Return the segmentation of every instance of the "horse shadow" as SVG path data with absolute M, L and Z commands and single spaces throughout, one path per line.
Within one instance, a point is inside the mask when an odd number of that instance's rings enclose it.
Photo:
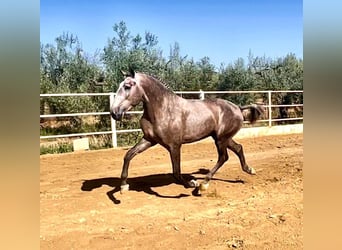
M 182 193 L 174 196 L 168 195 L 163 195 L 153 190 L 152 188 L 167 186 L 175 183 L 181 185 L 183 184 L 177 182 L 174 177 L 171 173 L 167 174 L 155 174 L 151 175 L 128 178 L 128 180 L 130 187 L 130 191 L 143 192 L 150 195 L 153 195 L 160 198 L 171 198 L 178 199 L 190 196 L 189 194 L 184 194 Z M 81 188 L 82 191 L 91 191 L 104 185 L 106 185 L 114 188 L 106 193 L 109 199 L 115 204 L 119 204 L 122 202 L 114 195 L 118 192 L 120 192 L 121 179 L 116 177 L 108 177 L 104 178 L 101 178 L 86 180 L 83 181 Z M 194 177 L 193 174 L 197 174 L 206 175 L 210 170 L 202 168 L 197 171 L 187 174 L 181 174 L 185 180 L 189 180 L 193 179 L 200 180 L 204 179 L 204 177 Z M 221 181 L 232 183 L 244 183 L 244 180 L 226 180 L 215 178 L 211 179 Z M 198 190 L 196 188 L 192 191 L 192 195 L 197 196 Z

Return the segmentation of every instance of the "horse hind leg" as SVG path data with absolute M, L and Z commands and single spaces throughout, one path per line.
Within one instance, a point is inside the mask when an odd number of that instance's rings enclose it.
M 207 190 L 209 186 L 209 182 L 218 170 L 229 158 L 227 150 L 227 142 L 223 142 L 215 141 L 216 149 L 217 147 L 218 156 L 218 160 L 216 164 L 209 172 L 206 176 L 204 181 L 200 184 L 199 190 L 202 191 L 203 191 Z
M 256 174 L 256 172 L 254 168 L 248 166 L 246 162 L 244 154 L 242 145 L 240 144 L 239 144 L 232 139 L 229 139 L 228 142 L 228 148 L 234 152 L 238 157 L 240 161 L 241 166 L 243 171 L 247 173 L 252 175 Z

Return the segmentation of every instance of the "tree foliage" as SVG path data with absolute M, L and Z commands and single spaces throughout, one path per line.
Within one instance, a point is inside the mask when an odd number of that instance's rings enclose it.
M 49 93 L 115 91 L 117 86 L 122 80 L 121 70 L 126 70 L 130 67 L 138 71 L 154 75 L 165 81 L 175 90 L 291 90 L 303 88 L 303 61 L 291 53 L 281 58 L 272 59 L 265 57 L 255 57 L 249 52 L 247 65 L 243 58 L 237 58 L 236 61 L 226 66 L 222 65 L 218 70 L 211 62 L 209 57 L 205 56 L 197 61 L 187 55 L 182 55 L 179 43 L 175 42 L 170 48 L 168 56 L 163 56 L 163 52 L 158 45 L 158 37 L 147 30 L 144 34 L 131 34 L 125 23 L 121 21 L 113 26 L 113 37 L 109 38 L 98 56 L 86 56 L 77 37 L 73 34 L 65 33 L 55 39 L 55 45 L 49 44 L 41 44 L 41 93 Z M 105 77 L 105 84 L 100 88 L 96 88 L 95 79 L 99 78 L 102 73 Z

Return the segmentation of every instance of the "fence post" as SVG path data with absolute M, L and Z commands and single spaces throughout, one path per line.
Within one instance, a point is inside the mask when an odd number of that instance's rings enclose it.
M 204 100 L 205 98 L 204 94 L 205 96 L 205 94 L 201 88 L 200 91 L 198 92 L 200 92 L 199 96 L 200 100 Z
M 111 125 L 112 139 L 112 145 L 114 148 L 117 147 L 117 139 L 116 126 L 116 122 L 111 116 L 110 114 Z M 109 97 L 110 97 L 110 107 L 109 107 L 111 110 L 112 105 L 114 102 L 114 93 L 111 93 Z
M 268 109 L 269 121 L 269 125 L 267 126 L 271 127 L 272 125 L 272 107 L 271 109 L 272 102 L 271 95 L 271 91 L 268 91 Z

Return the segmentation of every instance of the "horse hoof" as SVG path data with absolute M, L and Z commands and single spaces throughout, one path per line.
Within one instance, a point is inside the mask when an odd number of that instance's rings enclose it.
M 256 172 L 254 168 L 249 168 L 248 171 L 249 174 L 254 175 L 256 174 Z
M 193 188 L 192 195 L 195 196 L 201 196 L 201 193 L 199 189 L 199 186 L 197 187 L 194 189 Z
M 245 169 L 242 169 L 247 173 L 251 175 L 255 175 L 256 173 L 255 169 L 250 167 L 249 167 Z
M 127 191 L 129 190 L 129 184 L 124 184 L 126 185 L 121 185 L 120 188 L 120 193 L 122 194 Z
M 202 182 L 199 187 L 199 191 L 206 191 L 207 190 L 209 186 L 209 182 L 204 183 Z
M 189 183 L 190 187 L 199 187 L 199 183 L 194 179 L 192 179 Z

